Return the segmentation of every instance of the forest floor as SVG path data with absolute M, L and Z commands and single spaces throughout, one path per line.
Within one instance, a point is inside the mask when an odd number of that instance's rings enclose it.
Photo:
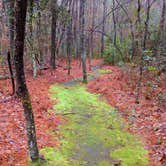
M 150 158 L 150 166 L 165 166 L 165 157 L 166 153 L 164 148 L 166 139 L 164 134 L 165 132 L 165 123 L 166 119 L 164 96 L 166 89 L 164 82 L 165 80 L 165 75 L 161 75 L 160 80 L 151 79 L 153 75 L 149 74 L 149 78 L 143 79 L 142 91 L 139 104 L 135 104 L 135 93 L 138 76 L 133 71 L 137 69 L 123 68 L 103 65 L 103 75 L 94 80 L 90 81 L 87 85 L 89 92 L 98 93 L 102 94 L 106 99 L 125 119 L 129 123 L 128 131 L 144 136 L 142 140 L 145 140 L 145 147 L 148 149 Z M 59 139 L 62 136 L 58 129 L 63 124 L 68 120 L 61 115 L 56 115 L 51 111 L 52 107 L 56 102 L 50 100 L 48 90 L 51 85 L 57 83 L 61 83 L 80 77 L 82 73 L 79 63 L 79 61 L 74 61 L 72 65 L 71 76 L 68 76 L 66 70 L 64 70 L 64 62 L 60 62 L 60 67 L 55 71 L 47 70 L 41 72 L 39 76 L 35 79 L 31 78 L 31 73 L 27 73 L 27 80 L 28 86 L 31 96 L 35 117 L 39 148 L 43 149 L 46 147 L 62 147 L 61 143 Z M 5 166 L 23 166 L 27 165 L 27 152 L 25 128 L 23 112 L 21 104 L 17 98 L 6 97 L 11 94 L 10 80 L 6 80 L 4 81 L 0 81 L 0 132 L 0 165 Z M 91 65 L 95 66 L 97 64 L 101 63 L 101 60 L 93 60 Z M 112 72 L 104 72 L 108 70 Z M 110 126 L 110 130 L 112 130 L 112 126 Z M 104 133 L 104 130 L 100 131 Z

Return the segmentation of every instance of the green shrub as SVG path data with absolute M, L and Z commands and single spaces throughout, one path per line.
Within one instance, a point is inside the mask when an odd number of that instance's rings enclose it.
M 113 45 L 113 44 L 108 38 L 106 41 L 106 46 L 104 52 L 104 62 L 107 64 L 119 64 L 119 62 L 129 61 L 127 60 L 130 58 L 129 55 L 129 47 L 128 49 L 129 42 L 128 40 L 124 40 L 122 43 L 119 38 L 118 40 L 117 38 L 117 44 L 116 42 L 117 47 L 117 48 Z M 117 49 L 118 47 L 120 49 L 121 53 L 120 53 L 118 49 Z M 123 55 L 121 55 L 122 52 Z

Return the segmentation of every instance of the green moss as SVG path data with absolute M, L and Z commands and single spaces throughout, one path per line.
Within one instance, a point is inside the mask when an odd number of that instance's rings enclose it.
M 99 72 L 101 74 L 108 74 L 112 73 L 112 70 L 110 69 L 100 69 Z
M 100 166 L 110 166 L 110 163 L 107 161 L 102 161 L 97 165 Z
M 149 72 L 156 72 L 157 70 L 157 68 L 153 66 L 148 66 L 148 68 L 147 68 Z
M 124 166 L 127 164 L 132 166 L 141 165 L 147 165 L 148 161 L 147 154 L 146 150 L 143 148 L 141 143 L 137 137 L 127 132 L 126 129 L 127 125 L 118 113 L 117 110 L 108 105 L 106 101 L 102 101 L 98 94 L 92 94 L 86 91 L 86 87 L 82 85 L 72 86 L 68 87 L 57 85 L 50 87 L 51 98 L 59 103 L 54 106 L 54 112 L 60 114 L 66 115 L 70 119 L 65 123 L 60 126 L 61 137 L 59 138 L 61 142 L 61 149 L 49 148 L 45 148 L 40 151 L 45 157 L 52 165 L 61 166 L 85 166 L 92 165 L 91 161 L 97 164 L 95 165 L 99 165 L 105 166 L 113 164 L 114 160 L 121 160 Z M 102 150 L 103 156 L 101 153 Z
M 59 149 L 59 150 L 55 148 L 48 147 L 43 149 L 39 152 L 43 155 L 44 155 L 45 159 L 47 160 L 47 164 L 44 165 L 49 166 L 72 166 L 70 165 L 75 166 L 79 166 L 83 165 L 83 161 L 80 161 L 76 160 L 78 161 L 71 159 L 67 158 L 66 154 L 65 153 L 62 149 Z
M 147 154 L 147 153 L 143 147 L 139 146 L 134 146 L 135 145 L 131 146 L 127 146 L 120 148 L 116 150 L 111 153 L 111 157 L 113 157 L 115 159 L 121 160 L 122 162 L 122 166 L 135 166 L 139 165 L 144 166 L 148 165 Z
M 42 166 L 42 161 L 39 161 L 33 162 L 29 160 L 28 162 L 28 166 Z

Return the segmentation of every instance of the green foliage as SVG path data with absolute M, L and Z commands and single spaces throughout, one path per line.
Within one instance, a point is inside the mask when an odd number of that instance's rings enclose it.
M 153 55 L 153 51 L 151 50 L 146 49 L 146 50 L 143 51 L 143 55 L 148 58 L 149 58 Z
M 157 68 L 153 66 L 148 66 L 148 71 L 151 72 L 156 72 L 157 70 Z
M 117 40 L 116 46 L 117 44 L 117 48 L 114 46 L 108 38 L 106 41 L 106 47 L 104 51 L 104 62 L 107 64 L 118 64 L 118 63 L 123 61 L 126 60 L 127 62 L 127 59 L 123 58 L 128 56 L 129 56 L 128 53 L 129 55 L 128 51 L 129 53 L 128 49 L 129 41 L 127 39 L 122 42 L 121 42 L 119 38 Z M 124 57 L 122 57 L 120 53 L 119 54 L 118 47 L 121 51 L 123 53 Z
M 109 165 L 113 161 L 112 158 L 116 160 L 122 160 L 122 165 L 128 164 L 129 165 L 136 166 L 137 164 L 141 165 L 147 165 L 148 161 L 146 154 L 148 154 L 136 137 L 132 135 L 125 130 L 127 126 L 120 116 L 117 110 L 109 106 L 105 101 L 101 101 L 100 96 L 96 94 L 92 94 L 86 91 L 85 86 L 72 86 L 68 87 L 57 85 L 50 88 L 51 98 L 54 100 L 58 101 L 58 104 L 54 106 L 54 111 L 59 114 L 63 114 L 69 117 L 69 121 L 68 121 L 60 126 L 61 136 L 60 138 L 61 142 L 61 146 L 59 149 L 55 148 L 45 148 L 40 151 L 48 161 L 48 165 L 64 166 L 88 166 L 92 162 L 93 162 L 100 166 L 105 166 Z M 104 152 L 104 156 L 111 153 L 110 158 L 101 158 L 101 150 L 105 151 Z M 118 151 L 120 154 L 118 158 Z M 90 150 L 93 153 L 89 153 Z M 125 152 L 126 156 L 123 156 Z M 136 147 L 135 149 L 132 147 Z

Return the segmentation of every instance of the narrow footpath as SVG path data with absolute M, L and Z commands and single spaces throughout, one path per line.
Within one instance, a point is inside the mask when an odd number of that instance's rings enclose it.
M 112 166 L 116 165 L 127 166 L 144 166 L 148 165 L 148 152 L 144 148 L 139 137 L 128 132 L 127 130 L 128 126 L 126 122 L 121 117 L 116 109 L 111 107 L 105 100 L 103 97 L 98 94 L 94 94 L 90 93 L 86 90 L 86 85 L 81 84 L 80 78 L 76 80 L 70 81 L 64 84 L 58 84 L 50 86 L 50 95 L 51 99 L 56 101 L 57 104 L 54 106 L 53 111 L 57 114 L 63 115 L 65 120 L 60 126 L 56 132 L 59 132 L 61 145 L 59 148 L 46 147 L 39 152 L 44 155 L 44 157 L 47 161 L 46 165 L 57 166 Z M 89 80 L 95 79 L 101 75 L 111 72 L 97 69 L 89 76 Z

